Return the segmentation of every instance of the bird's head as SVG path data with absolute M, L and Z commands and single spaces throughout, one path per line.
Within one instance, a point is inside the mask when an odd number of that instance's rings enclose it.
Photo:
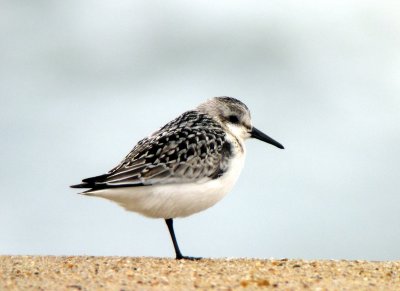
M 214 97 L 199 105 L 197 108 L 200 112 L 205 113 L 211 116 L 233 135 L 241 139 L 254 138 L 258 139 L 271 144 L 281 149 L 285 148 L 279 143 L 257 129 L 252 125 L 250 112 L 247 106 L 243 102 L 231 97 Z

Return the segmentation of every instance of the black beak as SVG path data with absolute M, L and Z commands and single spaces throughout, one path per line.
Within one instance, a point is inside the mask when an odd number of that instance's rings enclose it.
M 282 145 L 278 142 L 273 139 L 262 132 L 254 127 L 253 126 L 251 133 L 251 137 L 255 138 L 268 143 L 277 147 L 281 149 L 284 149 L 283 145 Z

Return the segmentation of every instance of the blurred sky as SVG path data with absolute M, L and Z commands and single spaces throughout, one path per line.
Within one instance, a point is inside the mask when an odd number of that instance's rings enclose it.
M 246 103 L 252 111 L 254 125 L 286 146 L 283 151 L 254 140 L 247 141 L 247 161 L 237 185 L 229 195 L 211 209 L 185 219 L 176 220 L 175 229 L 183 254 L 197 256 L 214 257 L 305 258 L 400 260 L 400 4 L 396 1 L 227 1 L 4 1 L 0 5 L 0 153 L 2 190 L 0 196 L 0 254 L 167 256 L 173 256 L 174 252 L 165 223 L 127 212 L 109 201 L 77 195 L 69 186 L 86 177 L 104 173 L 117 164 L 139 140 L 184 111 L 193 108 L 207 98 L 224 95 L 236 97 Z

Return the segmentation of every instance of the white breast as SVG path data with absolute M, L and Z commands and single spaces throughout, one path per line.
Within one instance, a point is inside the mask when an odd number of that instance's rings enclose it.
M 105 198 L 116 202 L 127 210 L 137 212 L 147 217 L 160 218 L 167 218 L 184 217 L 204 210 L 212 206 L 222 199 L 226 194 L 230 192 L 238 178 L 243 167 L 245 156 L 245 149 L 243 144 L 240 146 L 237 142 L 233 148 L 233 156 L 231 160 L 227 171 L 220 178 L 204 182 L 180 184 L 159 185 L 149 186 L 135 187 L 113 188 L 84 193 L 88 195 Z

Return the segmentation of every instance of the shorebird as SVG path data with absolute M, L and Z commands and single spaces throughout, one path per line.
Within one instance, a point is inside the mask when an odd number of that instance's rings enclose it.
M 114 201 L 129 211 L 136 212 L 148 217 L 165 219 L 173 244 L 177 259 L 200 259 L 193 257 L 183 256 L 178 245 L 173 226 L 173 218 L 185 217 L 204 210 L 212 206 L 222 199 L 233 187 L 242 169 L 246 153 L 244 141 L 249 138 L 255 138 L 268 143 L 282 149 L 282 145 L 259 130 L 252 126 L 250 111 L 244 103 L 232 97 L 214 97 L 199 105 L 196 109 L 187 111 L 152 134 L 138 142 L 129 154 L 114 168 L 107 173 L 99 176 L 83 179 L 81 183 L 70 187 L 75 188 L 89 188 L 80 194 L 105 198 Z

